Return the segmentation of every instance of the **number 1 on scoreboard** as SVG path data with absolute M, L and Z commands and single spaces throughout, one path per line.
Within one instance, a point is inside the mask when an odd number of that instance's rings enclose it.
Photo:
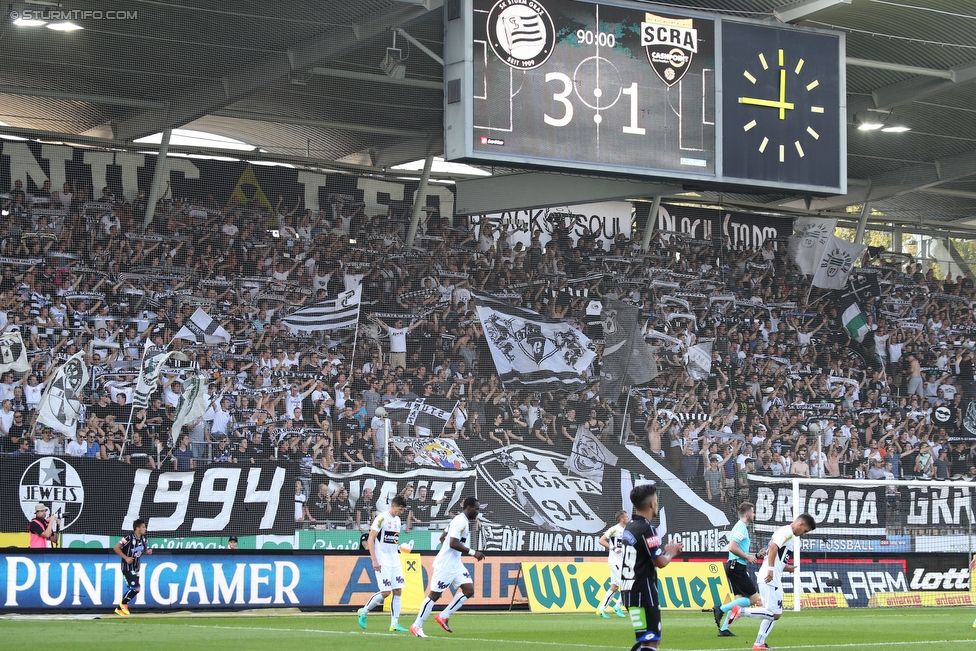
M 638 86 L 637 82 L 633 82 L 629 87 L 622 90 L 622 94 L 630 97 L 630 124 L 623 127 L 622 130 L 625 133 L 639 135 L 645 135 L 646 131 L 643 127 L 638 127 Z

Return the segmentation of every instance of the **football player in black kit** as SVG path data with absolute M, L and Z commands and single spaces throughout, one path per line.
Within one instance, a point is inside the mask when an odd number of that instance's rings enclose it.
M 674 542 L 664 545 L 655 528 L 649 522 L 658 514 L 658 500 L 655 483 L 637 485 L 630 493 L 635 515 L 622 534 L 623 544 L 623 557 L 621 569 L 621 591 L 633 625 L 637 642 L 631 650 L 656 649 L 661 639 L 660 603 L 657 588 L 657 569 L 667 566 L 671 559 L 682 551 L 684 544 Z
M 148 545 L 148 540 L 146 536 L 146 523 L 141 519 L 136 519 L 133 524 L 133 533 L 122 538 L 113 548 L 114 552 L 121 557 L 121 568 L 128 590 L 115 611 L 119 616 L 126 616 L 130 614 L 127 604 L 134 599 L 140 590 L 140 571 L 141 555 L 146 554 L 152 554 L 152 550 Z

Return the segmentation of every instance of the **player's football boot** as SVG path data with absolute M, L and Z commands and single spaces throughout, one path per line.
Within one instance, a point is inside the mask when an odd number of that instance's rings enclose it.
M 742 609 L 740 606 L 736 605 L 732 607 L 732 608 L 729 614 L 727 624 L 730 625 L 740 617 Z
M 627 614 L 618 606 L 614 607 L 614 611 L 618 617 L 623 618 L 627 618 Z
M 721 629 L 723 614 L 719 606 L 715 606 L 712 610 L 715 622 L 717 627 Z
M 407 632 L 410 630 L 406 628 L 398 624 L 397 624 L 390 626 L 390 632 Z
M 129 616 L 130 612 L 126 604 L 120 603 L 116 609 L 115 608 L 115 613 L 121 616 Z
M 409 632 L 417 637 L 424 638 L 428 637 L 420 626 L 413 625 L 409 628 Z
M 720 637 L 736 637 L 736 634 L 732 633 L 729 629 L 720 629 L 718 633 L 719 638 Z
M 360 627 L 364 630 L 368 627 L 366 626 L 368 613 L 364 608 L 358 609 L 358 623 Z
M 434 616 L 434 621 L 440 625 L 446 632 L 451 633 L 453 632 L 448 623 L 448 619 L 443 617 L 439 614 Z
M 609 616 L 606 612 L 605 609 L 597 609 L 596 614 L 602 618 L 609 618 Z
M 770 651 L 772 647 L 770 647 L 764 643 L 762 644 L 754 644 L 752 648 L 753 648 L 753 651 Z

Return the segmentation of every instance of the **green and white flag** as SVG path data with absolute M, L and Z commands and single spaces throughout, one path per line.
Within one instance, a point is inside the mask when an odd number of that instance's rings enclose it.
M 202 376 L 193 375 L 184 382 L 177 407 L 175 417 L 172 427 L 172 441 L 177 441 L 183 427 L 187 422 L 191 422 L 201 417 L 206 411 L 207 385 Z
M 870 331 L 864 315 L 855 300 L 853 294 L 845 294 L 842 300 L 847 303 L 842 312 L 842 323 L 847 330 L 851 338 L 863 343 L 865 335 Z

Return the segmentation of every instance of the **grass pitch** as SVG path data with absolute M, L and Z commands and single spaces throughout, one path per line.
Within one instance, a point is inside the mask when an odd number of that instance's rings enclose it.
M 355 614 L 274 616 L 260 614 L 215 616 L 133 615 L 128 618 L 106 615 L 97 619 L 70 619 L 57 616 L 0 619 L 1 647 L 11 649 L 36 648 L 40 640 L 69 651 L 99 651 L 136 648 L 143 651 L 269 651 L 340 648 L 344 651 L 373 651 L 393 645 L 406 651 L 458 649 L 500 651 L 544 651 L 560 647 L 582 651 L 628 651 L 635 641 L 627 619 L 601 619 L 593 615 L 545 615 L 522 612 L 497 614 L 462 611 L 450 620 L 455 633 L 447 634 L 430 618 L 424 626 L 428 639 L 418 639 L 407 633 L 388 633 L 389 617 L 385 612 L 371 613 L 365 633 L 358 627 Z M 949 651 L 976 650 L 975 610 L 963 608 L 931 609 L 858 609 L 785 613 L 766 642 L 774 649 L 860 649 L 867 651 L 897 651 L 905 647 Z M 743 619 L 731 626 L 737 638 L 719 638 L 710 613 L 665 613 L 662 650 L 705 651 L 720 649 L 751 649 L 759 621 Z M 414 616 L 406 615 L 400 623 L 409 627 Z

